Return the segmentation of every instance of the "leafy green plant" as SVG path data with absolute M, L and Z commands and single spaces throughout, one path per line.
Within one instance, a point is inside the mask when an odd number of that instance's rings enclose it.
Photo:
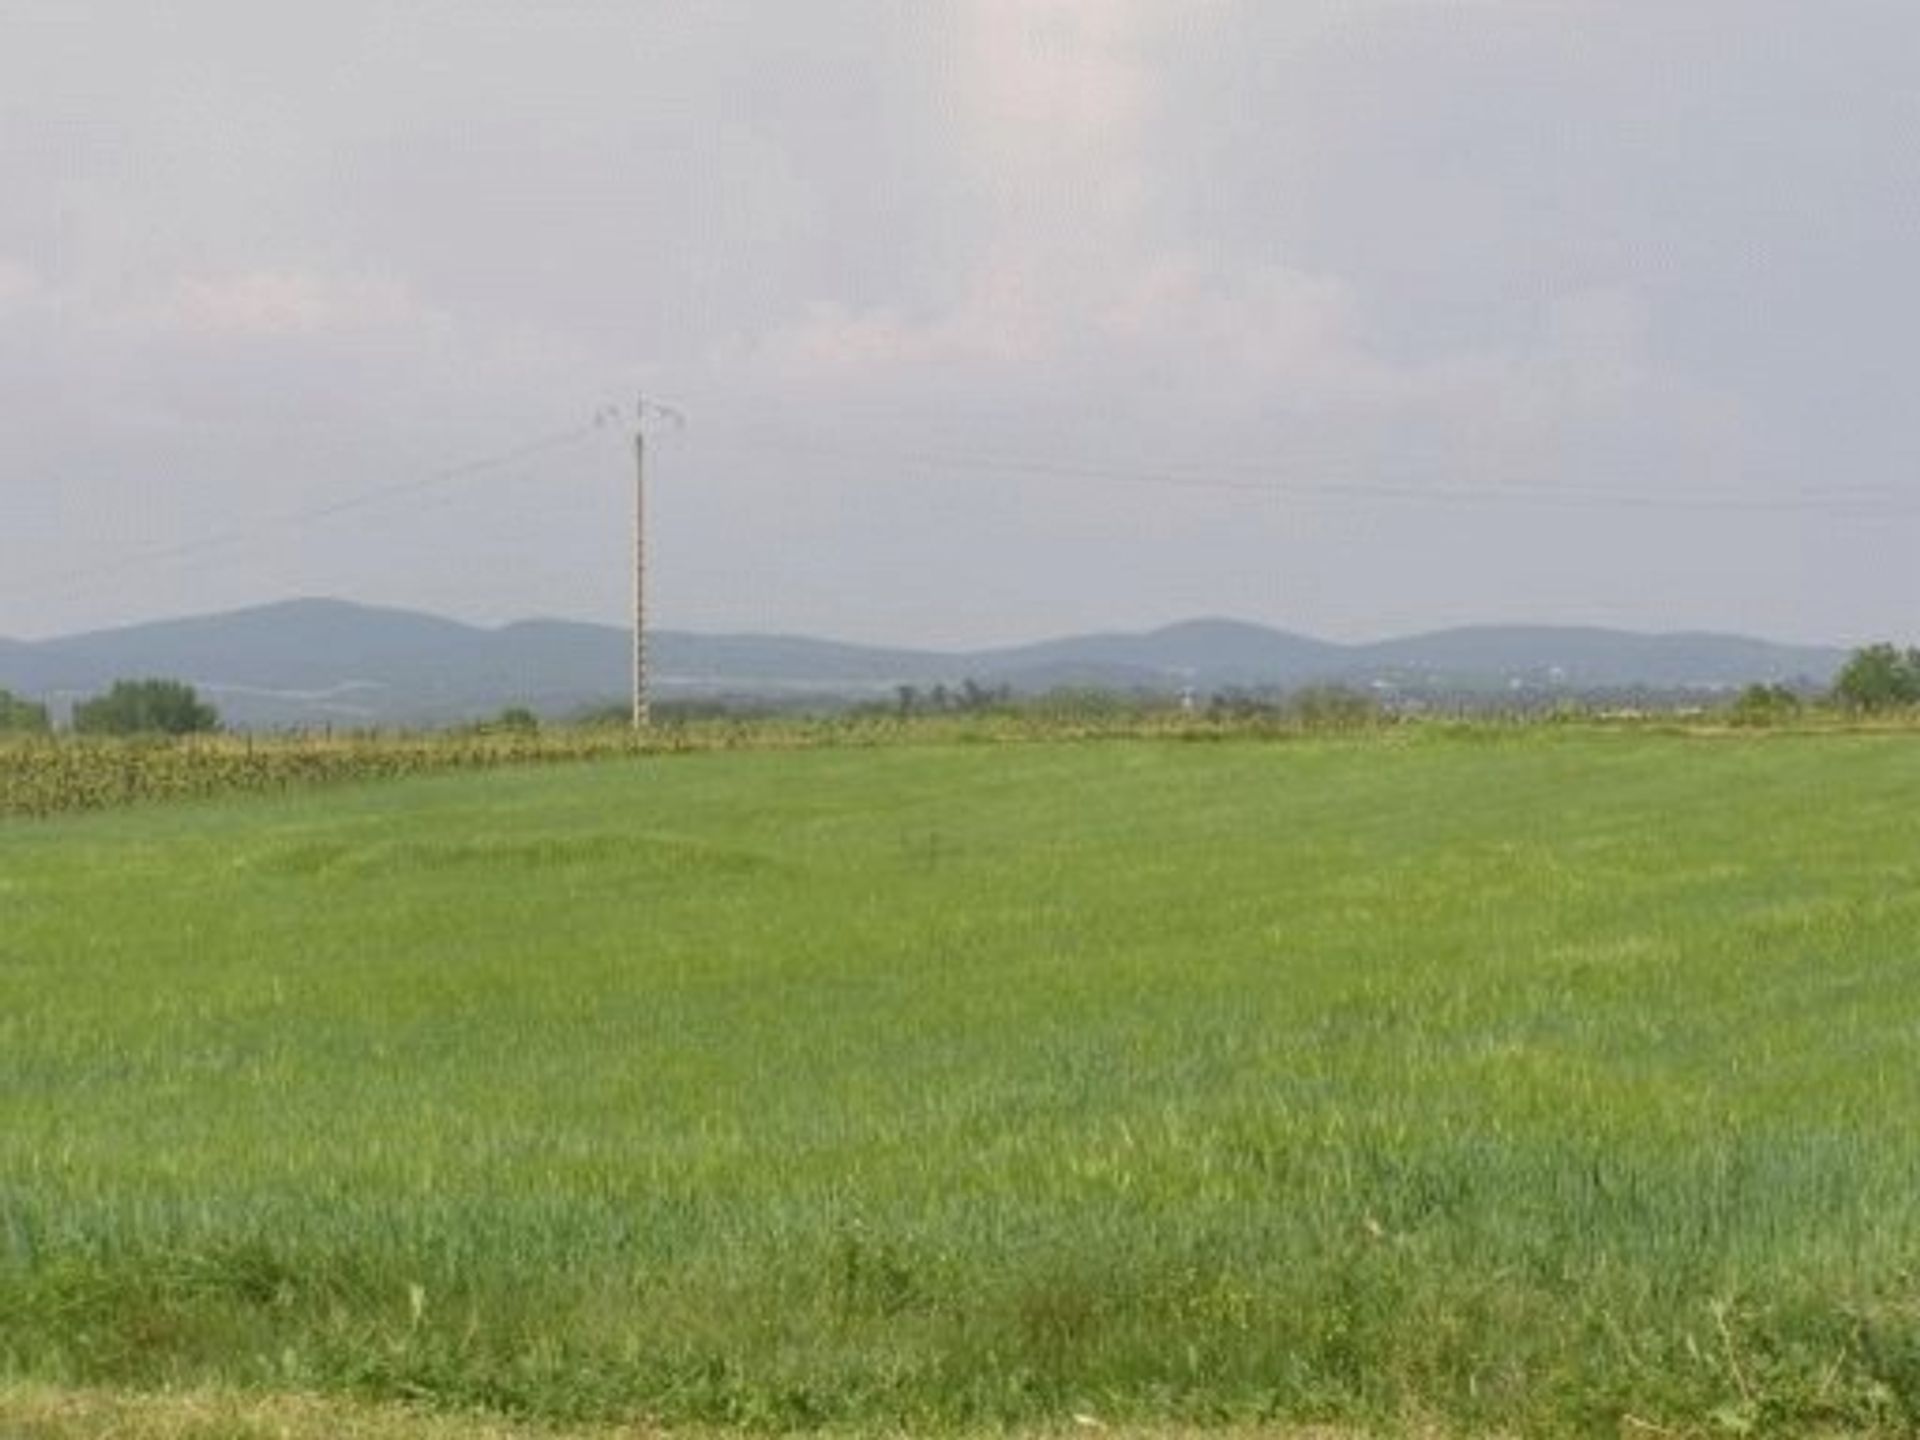
M 45 705 L 22 698 L 0 687 L 0 735 L 43 735 L 51 731 L 49 713 Z
M 216 708 L 200 700 L 193 686 L 173 679 L 117 680 L 105 694 L 75 705 L 72 722 L 76 733 L 84 735 L 185 735 L 212 732 L 220 727 Z
M 1728 718 L 1734 725 L 1748 727 L 1763 727 L 1795 720 L 1801 715 L 1805 707 L 1800 695 L 1786 685 L 1754 683 L 1743 690 L 1728 711 Z

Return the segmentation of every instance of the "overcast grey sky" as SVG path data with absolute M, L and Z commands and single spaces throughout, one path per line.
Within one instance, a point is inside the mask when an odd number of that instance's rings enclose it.
M 1345 639 L 1485 620 L 1736 629 L 1801 640 L 1920 639 L 1920 278 L 1920 4 L 1897 0 L 661 0 L 531 5 L 524 0 L 0 0 L 0 635 L 28 636 L 317 593 L 495 621 L 540 613 L 619 621 L 625 614 L 627 455 L 613 427 L 448 484 L 424 483 L 447 468 L 574 430 L 644 387 L 685 408 L 693 424 L 655 446 L 656 617 L 671 628 L 783 630 L 949 646 L 1227 614 Z

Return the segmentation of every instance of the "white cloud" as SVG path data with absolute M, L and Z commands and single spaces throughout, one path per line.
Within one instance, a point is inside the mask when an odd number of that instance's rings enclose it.
M 857 306 L 818 296 L 746 347 L 751 359 L 781 382 L 900 384 L 914 374 L 926 381 L 963 370 L 971 381 L 1030 393 L 1065 367 L 1113 382 L 1145 371 L 1193 379 L 1194 388 L 1251 400 L 1275 382 L 1324 393 L 1330 384 L 1356 385 L 1370 368 L 1352 333 L 1352 299 L 1340 279 L 1273 263 L 1239 266 L 1214 262 L 1155 229 L 1147 213 L 1155 184 L 1148 135 L 1166 98 L 1162 51 L 1181 34 L 1205 32 L 1229 12 L 1213 0 L 1175 8 L 1136 0 L 974 0 L 961 11 L 954 65 L 944 78 L 953 167 L 966 178 L 976 242 L 964 256 L 944 304 Z
M 985 143 L 991 162 L 1015 169 L 1041 168 L 1062 155 L 1122 148 L 1149 105 L 1153 88 L 1146 61 L 1156 23 L 1156 9 L 1128 0 L 980 0 L 971 10 L 966 58 L 959 75 L 964 115 Z
M 40 297 L 44 288 L 37 273 L 22 263 L 0 254 L 0 315 Z
M 306 271 L 262 269 L 227 275 L 185 278 L 176 283 L 154 313 L 161 327 L 197 336 L 259 338 L 302 337 L 405 326 L 425 318 L 406 287 L 390 280 L 320 274 Z

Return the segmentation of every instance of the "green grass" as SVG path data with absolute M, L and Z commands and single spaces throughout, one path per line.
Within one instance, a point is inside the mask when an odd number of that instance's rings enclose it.
M 682 1427 L 666 1432 L 646 1422 L 556 1425 L 534 1419 L 438 1414 L 416 1404 L 364 1402 L 334 1396 L 205 1390 L 148 1393 L 60 1388 L 32 1383 L 0 1384 L 0 1434 L 11 1440 L 659 1440 L 668 1433 L 686 1440 L 720 1440 L 740 1434 L 734 1430 Z M 1163 1426 L 1142 1430 L 1103 1426 L 1093 1433 L 1101 1440 L 1237 1440 L 1358 1440 L 1356 1432 L 1318 1427 L 1186 1430 Z M 1088 1440 L 1084 1423 L 1069 1427 L 1021 1432 L 1032 1440 L 1062 1440 L 1069 1434 Z M 1434 1440 L 1433 1435 L 1412 1431 L 1407 1440 Z M 999 1433 L 979 1431 L 980 1440 Z
M 307 1394 L 259 1394 L 202 1390 L 147 1394 L 0 1383 L 0 1435 L 9 1440 L 657 1440 L 657 1433 L 642 1427 L 553 1427 L 538 1423 L 435 1415 L 412 1405 L 364 1403 Z M 1301 1437 L 1305 1440 L 1331 1440 L 1335 1437 Z
M 1479 736 L 1403 731 L 1352 740 L 919 747 L 667 756 L 0 825 L 0 1374 L 55 1384 L 342 1392 L 551 1419 L 877 1428 L 1056 1424 L 1079 1412 L 1120 1424 L 1310 1422 L 1611 1433 L 1624 1423 L 1710 1430 L 1912 1429 L 1920 1413 L 1920 744 L 1907 735 L 1693 737 L 1538 730 Z

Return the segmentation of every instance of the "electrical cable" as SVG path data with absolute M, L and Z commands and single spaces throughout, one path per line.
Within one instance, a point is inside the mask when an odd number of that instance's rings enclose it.
M 839 446 L 770 441 L 736 446 L 791 462 L 804 457 L 875 468 L 886 466 L 924 471 L 1030 477 L 1080 482 L 1294 497 L 1344 498 L 1441 504 L 1726 512 L 1826 514 L 1838 518 L 1873 518 L 1920 513 L 1920 498 L 1883 487 L 1836 487 L 1787 495 L 1677 490 L 1659 492 L 1521 485 L 1431 485 L 1392 480 L 1292 479 L 1274 476 L 1272 462 L 1227 462 L 1198 466 L 1130 467 L 1024 457 L 936 452 L 858 450 Z M 1284 463 L 1311 466 L 1323 474 L 1344 459 L 1350 470 L 1365 464 L 1378 474 L 1382 457 L 1335 457 L 1331 466 L 1325 458 L 1297 456 Z
M 36 582 L 14 582 L 0 587 L 3 595 L 67 596 L 93 588 L 135 569 L 200 555 L 251 540 L 263 534 L 309 525 L 401 498 L 454 487 L 513 466 L 574 447 L 601 433 L 614 415 L 603 408 L 589 423 L 542 435 L 482 456 L 311 506 L 286 511 L 251 524 L 172 545 L 134 552 L 83 570 Z

